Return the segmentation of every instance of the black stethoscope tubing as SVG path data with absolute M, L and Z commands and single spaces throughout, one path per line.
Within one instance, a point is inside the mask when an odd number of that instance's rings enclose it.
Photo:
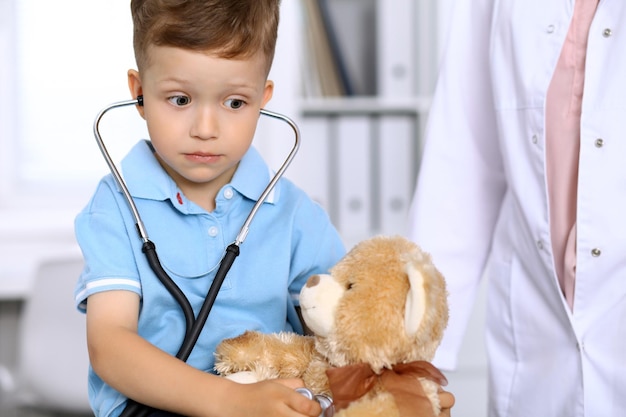
M 250 212 L 234 242 L 227 247 L 217 272 L 199 312 L 196 318 L 189 301 L 185 295 L 163 268 L 158 258 L 155 244 L 150 240 L 133 199 L 121 175 L 106 148 L 99 131 L 99 124 L 105 113 L 112 109 L 132 105 L 143 106 L 143 97 L 139 95 L 137 99 L 118 102 L 111 104 L 99 112 L 95 119 L 93 129 L 95 138 L 112 175 L 123 194 L 133 215 L 138 233 L 142 241 L 142 251 L 145 255 L 151 269 L 155 275 L 181 307 L 185 320 L 185 336 L 176 356 L 179 360 L 186 361 L 191 353 L 198 339 L 216 299 L 222 284 L 233 263 L 240 252 L 240 247 L 249 232 L 249 227 L 257 211 L 278 182 L 298 151 L 300 144 L 300 134 L 297 125 L 289 118 L 281 114 L 261 109 L 260 114 L 284 121 L 293 129 L 295 136 L 294 145 L 286 159 L 270 181 Z M 154 409 L 128 398 L 127 405 L 120 417 L 144 417 Z

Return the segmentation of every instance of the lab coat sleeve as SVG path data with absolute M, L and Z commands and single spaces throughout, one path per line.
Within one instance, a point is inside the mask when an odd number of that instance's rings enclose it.
M 409 237 L 433 256 L 433 261 L 446 278 L 449 293 L 450 319 L 441 345 L 433 362 L 442 369 L 451 370 L 456 368 L 459 351 L 491 244 L 492 236 L 505 190 L 504 176 L 498 143 L 489 64 L 489 42 L 492 13 L 492 0 L 457 1 L 452 14 L 446 47 L 442 59 L 438 81 L 428 121 L 419 177 L 409 217 Z

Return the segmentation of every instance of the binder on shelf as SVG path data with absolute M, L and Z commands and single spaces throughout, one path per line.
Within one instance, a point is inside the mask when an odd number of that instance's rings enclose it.
M 302 97 L 306 98 L 323 97 L 322 85 L 318 68 L 318 64 L 314 55 L 315 46 L 314 37 L 310 32 L 309 28 L 303 37 L 303 52 L 300 57 L 302 80 Z M 309 23 L 305 23 L 305 27 L 309 27 Z
M 320 15 L 328 40 L 328 44 L 344 94 L 344 95 L 349 96 L 354 94 L 352 83 L 350 79 L 342 50 L 335 27 L 335 21 L 332 16 L 331 10 L 328 4 L 329 0 L 318 0 L 317 2 L 319 7 Z
M 416 4 L 415 0 L 377 0 L 377 77 L 378 95 L 382 97 L 413 97 L 416 93 L 416 33 L 415 28 Z
M 331 133 L 336 132 L 335 136 L 330 138 L 330 142 L 337 149 L 331 149 L 331 153 L 337 156 L 336 193 L 331 193 L 331 198 L 334 198 L 338 205 L 337 210 L 336 225 L 342 235 L 347 241 L 354 242 L 361 240 L 367 237 L 371 228 L 372 210 L 372 200 L 371 187 L 372 175 L 370 162 L 374 156 L 371 151 L 371 124 L 368 115 L 345 115 L 330 120 L 335 125 Z
M 303 60 L 304 83 L 303 92 L 306 96 L 317 97 L 321 96 L 325 97 L 344 96 L 351 93 L 351 87 L 338 40 L 337 39 L 330 13 L 326 0 L 302 0 L 305 29 L 304 55 Z
M 286 176 L 304 190 L 313 200 L 317 202 L 330 214 L 329 182 L 331 181 L 330 176 L 333 170 L 330 165 L 329 156 L 329 120 L 325 117 L 305 117 L 300 123 L 302 135 L 302 140 L 298 154 L 286 172 Z
M 380 118 L 378 132 L 381 139 L 379 146 L 380 188 L 378 203 L 378 208 L 380 212 L 380 232 L 387 234 L 407 234 L 407 221 L 408 211 L 414 187 L 418 163 L 417 126 L 415 117 L 407 115 L 386 115 Z

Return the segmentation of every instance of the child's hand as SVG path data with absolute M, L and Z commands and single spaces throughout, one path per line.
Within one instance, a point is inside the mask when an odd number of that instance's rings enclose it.
M 300 379 L 278 379 L 249 384 L 236 384 L 229 399 L 225 400 L 229 402 L 223 409 L 228 417 L 251 417 L 255 416 L 264 417 L 270 416 L 277 417 L 318 417 L 322 411 L 321 406 L 316 402 L 295 391 L 295 388 L 304 386 Z

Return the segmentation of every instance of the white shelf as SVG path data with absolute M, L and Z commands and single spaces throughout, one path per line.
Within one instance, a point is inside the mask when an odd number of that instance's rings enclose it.
M 301 99 L 298 105 L 303 116 L 341 115 L 360 114 L 421 114 L 427 112 L 430 105 L 430 97 L 392 98 L 356 96 L 352 97 L 316 98 Z

